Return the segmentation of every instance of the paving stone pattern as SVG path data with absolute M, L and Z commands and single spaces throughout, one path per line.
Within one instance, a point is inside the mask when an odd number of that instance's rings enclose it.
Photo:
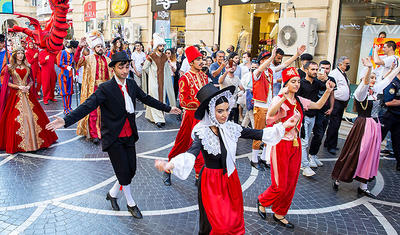
M 197 189 L 194 184 L 194 171 L 185 182 L 174 177 L 172 187 L 163 186 L 161 175 L 154 167 L 154 159 L 166 158 L 177 133 L 180 123 L 174 115 L 166 115 L 167 124 L 162 130 L 146 120 L 143 106 L 139 103 L 137 107 L 137 122 L 140 138 L 136 146 L 138 157 L 138 170 L 131 187 L 134 198 L 144 215 L 142 220 L 133 219 L 127 211 L 124 196 L 120 193 L 119 198 L 120 212 L 116 213 L 112 211 L 109 202 L 104 199 L 115 178 L 107 154 L 102 152 L 100 147 L 83 138 L 76 138 L 76 124 L 67 129 L 57 131 L 59 139 L 55 146 L 32 153 L 22 153 L 13 155 L 9 161 L 5 162 L 11 155 L 0 153 L 0 234 L 22 233 L 27 234 L 198 234 Z M 237 167 L 240 179 L 244 189 L 243 193 L 245 210 L 244 214 L 247 234 L 396 234 L 400 229 L 400 196 L 399 191 L 400 173 L 394 170 L 395 161 L 386 159 L 380 161 L 380 174 L 369 185 L 370 190 L 379 194 L 377 199 L 359 198 L 357 194 L 358 183 L 354 182 L 350 184 L 342 183 L 338 192 L 332 191 L 332 181 L 330 175 L 335 163 L 336 156 L 331 155 L 321 148 L 319 155 L 325 166 L 316 169 L 317 174 L 309 179 L 300 175 L 293 202 L 287 218 L 296 226 L 294 230 L 285 229 L 274 222 L 270 209 L 267 220 L 261 220 L 256 211 L 257 196 L 271 184 L 270 170 L 258 171 L 251 168 L 248 158 L 251 148 L 251 140 L 239 140 L 237 153 Z M 62 116 L 62 105 L 60 101 L 43 107 L 49 116 L 56 115 Z M 340 139 L 339 144 L 341 148 L 345 140 Z M 76 101 L 74 97 L 72 106 L 76 108 Z

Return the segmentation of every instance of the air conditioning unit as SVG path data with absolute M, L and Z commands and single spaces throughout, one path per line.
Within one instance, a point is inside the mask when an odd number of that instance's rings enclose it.
M 306 45 L 306 51 L 304 52 L 314 55 L 316 47 L 318 43 L 317 26 L 317 18 L 279 18 L 278 47 L 284 50 L 285 54 L 290 55 L 294 55 L 300 45 Z
M 124 35 L 125 41 L 126 39 L 129 43 L 133 43 L 136 41 L 140 41 L 141 36 L 140 29 L 141 31 L 141 26 L 138 24 L 129 23 L 128 26 L 125 27 L 124 31 Z

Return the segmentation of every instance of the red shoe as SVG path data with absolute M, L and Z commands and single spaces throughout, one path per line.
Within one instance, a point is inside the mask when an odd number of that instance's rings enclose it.
M 48 101 L 43 101 L 44 105 L 48 105 L 49 104 Z
M 58 102 L 58 100 L 57 100 L 53 98 L 54 99 L 50 99 L 50 101 L 54 102 Z

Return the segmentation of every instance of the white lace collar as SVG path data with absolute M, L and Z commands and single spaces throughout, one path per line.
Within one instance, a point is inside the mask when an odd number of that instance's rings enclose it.
M 193 130 L 192 135 L 196 134 L 199 138 L 200 139 L 202 144 L 205 151 L 212 155 L 216 155 L 221 154 L 221 149 L 219 137 L 213 133 L 209 126 L 196 125 Z M 229 135 L 230 142 L 235 142 L 235 145 L 241 135 L 242 130 L 241 126 L 235 123 L 229 121 L 224 124 L 229 131 L 227 134 Z M 231 143 L 227 143 L 224 145 L 228 146 L 232 146 Z M 234 151 L 236 152 L 236 148 Z M 193 135 L 192 138 L 194 137 Z

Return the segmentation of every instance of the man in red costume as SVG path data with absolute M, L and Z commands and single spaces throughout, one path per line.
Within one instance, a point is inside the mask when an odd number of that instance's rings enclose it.
M 38 97 L 40 96 L 36 93 L 40 91 L 41 87 L 40 71 L 39 62 L 39 51 L 35 46 L 34 42 L 29 38 L 31 37 L 27 37 L 27 42 L 26 57 L 31 67 L 32 72 L 31 73 L 34 84 L 31 89 L 31 93 L 32 91 Z M 37 84 L 36 86 L 34 85 Z
M 180 129 L 177 135 L 174 146 L 168 156 L 169 161 L 176 156 L 187 151 L 190 147 L 192 143 L 191 133 L 194 126 L 200 121 L 194 118 L 195 112 L 200 104 L 196 97 L 199 90 L 208 83 L 208 77 L 202 70 L 203 65 L 202 54 L 198 51 L 196 47 L 192 46 L 186 49 L 186 56 L 191 67 L 192 68 L 179 79 L 179 95 L 180 105 L 184 110 L 183 118 Z M 197 184 L 200 171 L 204 164 L 204 159 L 201 153 L 197 156 L 194 168 L 196 173 L 196 184 Z M 165 172 L 163 181 L 166 186 L 171 186 L 171 172 Z
M 39 63 L 41 67 L 41 75 L 43 95 L 43 102 L 46 106 L 47 105 L 49 100 L 54 102 L 58 102 L 57 101 L 54 97 L 54 92 L 57 78 L 54 66 L 55 64 L 56 58 L 56 54 L 51 53 L 46 50 L 41 50 L 39 53 Z

